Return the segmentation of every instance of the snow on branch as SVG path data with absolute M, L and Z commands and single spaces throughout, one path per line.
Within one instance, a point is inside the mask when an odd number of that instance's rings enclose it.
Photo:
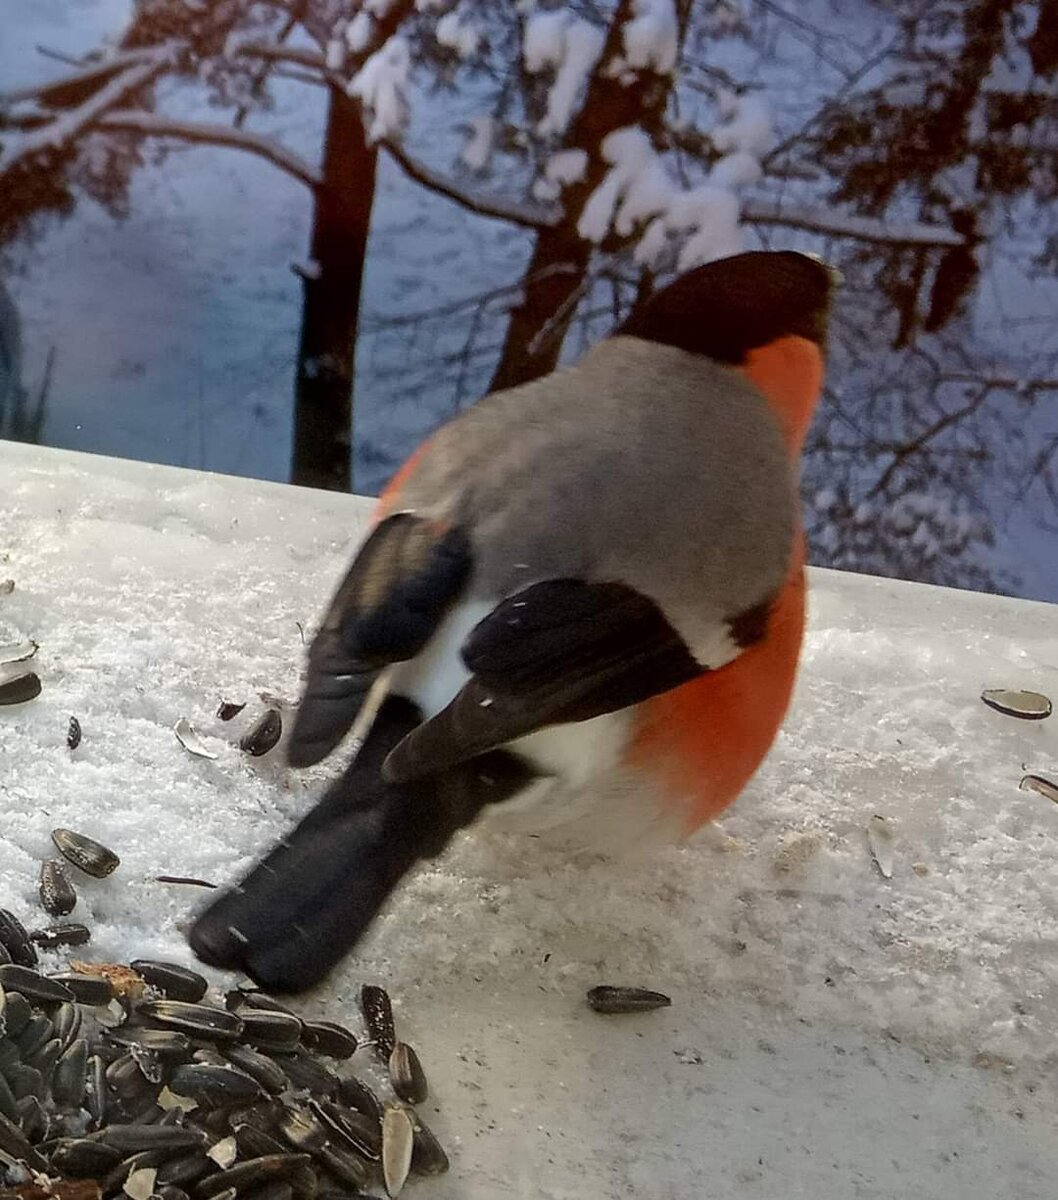
M 964 237 L 949 227 L 916 221 L 891 221 L 759 199 L 748 199 L 743 204 L 742 219 L 748 223 L 780 226 L 872 243 L 937 247 L 962 246 Z
M 190 143 L 230 147 L 243 150 L 264 158 L 311 188 L 319 186 L 322 182 L 322 175 L 313 165 L 272 138 L 224 125 L 177 120 L 149 112 L 128 110 L 107 113 L 94 123 L 97 128 L 115 132 L 128 132 L 147 136 L 171 138 Z
M 483 195 L 441 172 L 437 171 L 409 155 L 400 145 L 384 139 L 379 143 L 408 177 L 426 188 L 451 200 L 478 215 L 506 221 L 526 228 L 535 229 L 554 226 L 560 222 L 562 214 L 557 206 L 530 203 L 508 198 Z
M 79 101 L 80 93 L 88 88 L 92 93 L 104 82 L 129 67 L 154 60 L 157 56 L 157 48 L 135 49 L 117 54 L 100 62 L 88 64 L 78 63 L 77 70 L 59 78 L 38 84 L 0 93 L 0 108 L 28 101 L 35 100 L 47 106 L 57 108 L 69 108 Z M 48 52 L 38 47 L 43 54 Z
M 75 140 L 80 134 L 123 100 L 129 93 L 137 91 L 158 76 L 170 62 L 176 50 L 175 44 L 169 44 L 157 50 L 150 60 L 132 66 L 108 82 L 78 107 L 64 113 L 16 143 L 0 155 L 0 179 L 38 154 L 63 148 Z

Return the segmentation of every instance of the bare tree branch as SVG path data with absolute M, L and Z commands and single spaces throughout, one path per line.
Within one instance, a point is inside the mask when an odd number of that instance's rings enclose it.
M 264 158 L 312 189 L 322 184 L 322 177 L 317 168 L 272 138 L 223 125 L 175 120 L 155 113 L 129 110 L 107 113 L 94 123 L 96 127 L 107 131 L 136 133 L 146 136 L 173 138 L 187 143 L 221 146 L 240 149 Z
M 175 45 L 170 43 L 156 51 L 151 60 L 134 65 L 110 81 L 81 105 L 35 131 L 0 154 L 0 181 L 15 168 L 41 153 L 66 147 L 88 127 L 97 123 L 102 116 L 119 103 L 131 92 L 138 90 L 156 78 L 169 64 L 175 51 Z
M 871 243 L 941 247 L 961 246 L 965 243 L 962 235 L 947 227 L 918 221 L 890 222 L 885 220 L 766 200 L 748 199 L 743 203 L 742 220 L 752 224 L 777 225 L 832 236 L 843 237 Z
M 124 51 L 109 58 L 95 63 L 87 63 L 66 57 L 38 46 L 38 52 L 57 58 L 79 69 L 57 79 L 0 93 L 0 108 L 32 100 L 53 104 L 57 107 L 66 107 L 63 99 L 64 95 L 74 93 L 81 87 L 94 84 L 130 67 L 146 62 L 155 62 L 158 56 L 158 47 L 141 48 Z
M 492 197 L 479 194 L 463 186 L 456 180 L 427 166 L 407 153 L 401 146 L 387 140 L 380 143 L 406 175 L 422 186 L 482 216 L 506 221 L 530 229 L 536 229 L 557 225 L 561 219 L 561 210 L 556 206 L 534 204 L 504 197 Z

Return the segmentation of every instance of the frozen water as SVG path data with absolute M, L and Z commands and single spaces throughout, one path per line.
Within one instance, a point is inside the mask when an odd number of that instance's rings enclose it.
M 812 573 L 811 630 L 794 710 L 770 760 L 732 812 L 693 843 L 618 862 L 569 853 L 530 838 L 468 836 L 411 881 L 358 955 L 306 1009 L 355 1023 L 355 991 L 361 980 L 387 982 L 434 1085 L 425 1117 L 452 1149 L 453 1174 L 420 1187 L 437 1200 L 786 1197 L 1050 1200 L 1057 1171 L 1055 1071 L 1058 983 L 1058 806 L 1017 787 L 1022 771 L 1058 772 L 1058 719 L 1021 723 L 981 704 L 982 686 L 1024 687 L 1058 696 L 1058 608 L 824 571 Z M 364 530 L 368 504 L 354 498 L 0 443 L 0 573 L 17 584 L 0 602 L 0 644 L 35 637 L 44 691 L 36 702 L 0 710 L 0 903 L 34 922 L 36 877 L 53 826 L 71 826 L 113 846 L 123 863 L 110 880 L 81 880 L 77 917 L 93 927 L 93 955 L 189 958 L 180 932 L 202 893 L 152 882 L 159 873 L 229 880 L 308 807 L 333 766 L 289 773 L 274 755 L 251 762 L 233 744 L 261 709 L 260 690 L 295 697 L 306 635 Z M 600 982 L 646 984 L 671 994 L 673 1008 L 641 1017 L 603 1018 L 586 1010 L 584 990 Z M 877 813 L 892 833 L 892 879 L 884 879 L 872 861 L 866 830 Z M 172 731 L 183 715 L 219 759 L 189 756 Z M 229 726 L 213 718 L 220 698 L 250 703 Z M 85 739 L 73 755 L 64 746 L 69 715 L 79 716 Z

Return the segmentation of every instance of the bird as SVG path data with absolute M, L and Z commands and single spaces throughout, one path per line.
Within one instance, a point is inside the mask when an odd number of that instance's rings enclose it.
M 610 826 L 620 805 L 648 828 L 682 839 L 719 814 L 739 796 L 773 744 L 792 697 L 805 623 L 805 554 L 798 495 L 801 447 L 822 391 L 828 320 L 837 274 L 817 257 L 792 251 L 751 251 L 697 266 L 658 290 L 576 362 L 539 379 L 488 395 L 431 434 L 394 477 L 377 503 L 373 525 L 334 594 L 309 649 L 305 682 L 286 753 L 295 769 L 320 763 L 346 742 L 352 754 L 315 806 L 239 883 L 222 892 L 195 918 L 188 936 L 193 952 L 205 963 L 242 972 L 275 994 L 304 992 L 320 984 L 358 944 L 403 878 L 422 860 L 442 856 L 456 833 L 489 815 L 512 813 L 543 828 Z

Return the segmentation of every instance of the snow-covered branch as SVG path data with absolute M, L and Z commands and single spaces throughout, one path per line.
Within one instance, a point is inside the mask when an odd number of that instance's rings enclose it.
M 914 221 L 894 221 L 835 212 L 825 208 L 805 207 L 786 203 L 748 198 L 743 205 L 742 218 L 746 223 L 785 226 L 828 236 L 843 237 L 871 243 L 941 247 L 961 246 L 965 242 L 963 236 L 949 227 Z
M 273 42 L 245 42 L 237 45 L 236 51 L 240 56 L 258 58 L 271 62 L 280 62 L 298 65 L 307 69 L 323 71 L 327 69 L 324 53 L 307 48 L 292 47 Z
M 399 145 L 389 141 L 381 141 L 381 145 L 407 176 L 424 187 L 482 216 L 506 221 L 527 228 L 536 229 L 558 225 L 561 219 L 561 210 L 556 206 L 526 202 L 508 198 L 484 195 L 474 188 L 465 186 L 455 179 L 428 166 L 410 155 Z
M 169 63 L 174 52 L 174 47 L 167 45 L 156 50 L 150 60 L 132 66 L 108 82 L 78 107 L 64 113 L 11 146 L 0 155 L 0 179 L 11 172 L 14 168 L 49 150 L 58 150 L 70 144 L 87 128 L 97 123 L 103 115 L 120 103 L 131 93 L 140 89 L 157 77 Z
M 224 125 L 176 120 L 151 112 L 124 110 L 106 114 L 94 123 L 97 128 L 115 132 L 128 132 L 147 136 L 171 138 L 190 143 L 229 147 L 243 150 L 264 158 L 311 188 L 319 186 L 322 181 L 321 173 L 310 163 L 272 138 Z
M 55 80 L 0 93 L 0 108 L 34 100 L 47 107 L 68 109 L 75 106 L 94 93 L 106 82 L 118 73 L 138 64 L 155 61 L 158 56 L 157 46 L 124 51 L 105 60 L 87 65 L 77 63 L 77 70 Z

